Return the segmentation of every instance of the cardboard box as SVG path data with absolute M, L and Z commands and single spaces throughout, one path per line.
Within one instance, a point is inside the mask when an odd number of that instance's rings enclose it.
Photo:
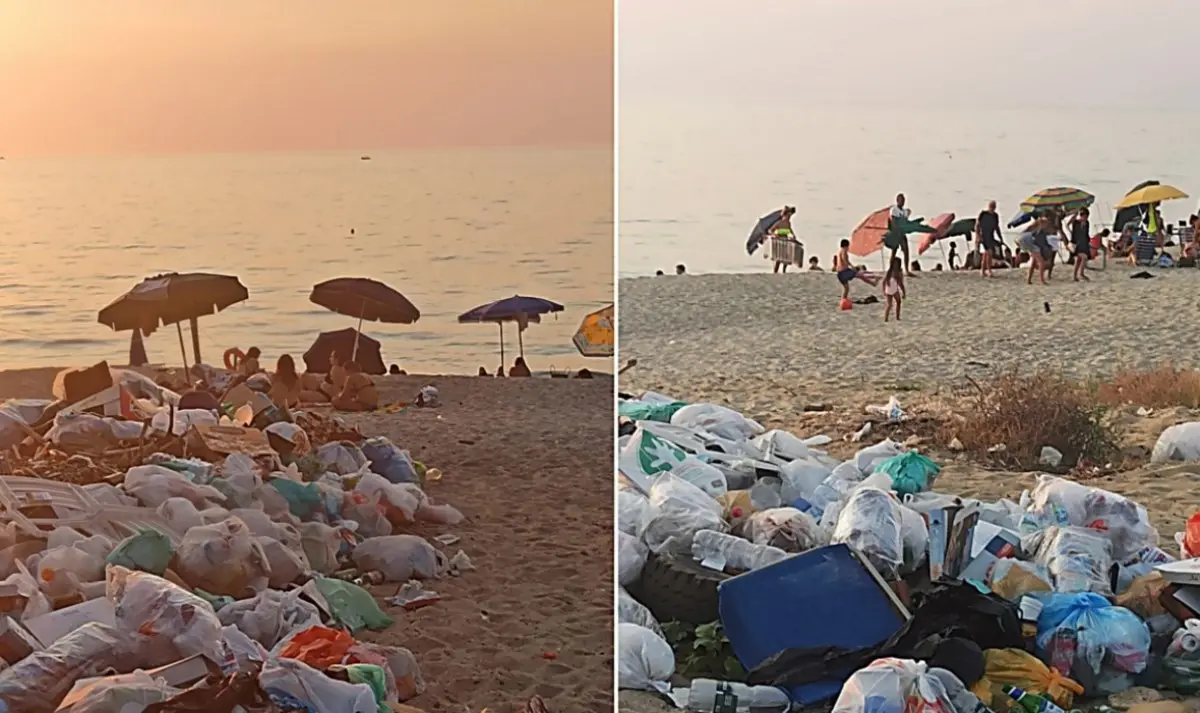
M 1200 559 L 1188 559 L 1156 565 L 1155 569 L 1163 576 L 1164 580 L 1173 584 L 1184 585 L 1200 585 Z
M 46 648 L 62 637 L 87 623 L 95 622 L 116 626 L 115 610 L 112 603 L 106 598 L 98 598 L 80 603 L 39 616 L 30 618 L 24 622 L 25 626 L 41 643 Z
M 983 583 L 986 582 L 988 572 L 998 559 L 1015 558 L 1020 542 L 1020 534 L 997 527 L 997 533 L 987 539 L 982 549 L 963 570 L 960 576 L 961 579 Z
M 235 426 L 209 425 L 192 425 L 187 433 L 186 444 L 191 453 L 205 460 L 212 462 L 222 461 L 227 456 L 233 453 L 242 453 L 253 458 L 261 456 L 274 456 L 275 452 L 270 446 L 264 433 L 258 429 Z
M 34 652 L 44 648 L 35 636 L 28 631 L 16 620 L 7 616 L 0 616 L 0 658 L 10 666 L 15 664 Z
M 146 671 L 151 677 L 164 679 L 168 685 L 177 688 L 185 688 L 207 677 L 211 674 L 220 674 L 221 670 L 219 665 L 202 654 L 198 654 L 167 665 Z

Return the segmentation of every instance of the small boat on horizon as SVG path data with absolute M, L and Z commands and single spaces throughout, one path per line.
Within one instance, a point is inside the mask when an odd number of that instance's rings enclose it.
M 371 156 L 367 155 L 362 155 L 361 157 L 360 155 L 360 160 L 364 161 L 368 161 L 371 160 Z

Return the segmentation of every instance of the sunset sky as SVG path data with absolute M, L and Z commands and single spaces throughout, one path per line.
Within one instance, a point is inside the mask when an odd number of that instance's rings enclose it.
M 271 150 L 366 149 L 495 145 L 579 146 L 609 143 L 612 129 L 612 3 L 607 0 L 352 0 L 218 0 L 169 2 L 153 0 L 0 0 L 0 156 Z

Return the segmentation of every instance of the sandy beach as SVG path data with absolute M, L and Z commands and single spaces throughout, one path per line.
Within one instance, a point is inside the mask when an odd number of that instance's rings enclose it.
M 457 527 L 423 526 L 419 534 L 428 537 L 445 532 L 453 533 L 478 570 L 430 583 L 443 598 L 439 604 L 409 613 L 386 604 L 396 585 L 373 588 L 395 625 L 387 631 L 363 635 L 364 639 L 409 647 L 417 657 L 428 691 L 408 703 L 425 711 L 521 711 L 532 695 L 542 696 L 550 711 L 609 710 L 612 704 L 612 493 L 610 483 L 612 435 L 611 380 L 484 379 L 464 376 L 377 377 L 383 401 L 407 401 L 427 383 L 439 388 L 443 406 L 435 409 L 409 409 L 399 413 L 346 416 L 368 435 L 383 435 L 413 452 L 413 457 L 443 471 L 444 479 L 426 484 L 430 496 L 458 507 L 468 520 Z M 49 397 L 55 368 L 0 372 L 0 397 Z
M 783 428 L 801 436 L 825 434 L 835 439 L 828 449 L 837 457 L 847 457 L 863 445 L 844 440 L 866 421 L 865 407 L 896 396 L 915 422 L 877 430 L 866 441 L 887 437 L 916 444 L 943 466 L 935 490 L 985 499 L 1016 498 L 1034 483 L 1036 474 L 993 470 L 949 449 L 928 424 L 946 422 L 972 392 L 966 374 L 978 380 L 1010 367 L 1059 367 L 1072 378 L 1103 378 L 1119 367 L 1150 368 L 1170 361 L 1181 367 L 1197 367 L 1200 338 L 1182 325 L 1181 316 L 1193 313 L 1200 270 L 1153 270 L 1154 280 L 1129 279 L 1134 270 L 1123 266 L 1093 273 L 1091 284 L 1077 284 L 1063 271 L 1048 287 L 1024 285 L 1024 274 L 1003 270 L 991 281 L 972 273 L 925 273 L 911 280 L 902 323 L 883 323 L 883 304 L 856 306 L 850 312 L 838 312 L 838 285 L 831 274 L 704 275 L 629 279 L 620 281 L 620 361 L 636 358 L 639 364 L 621 376 L 620 391 L 634 394 L 648 388 L 688 401 L 709 401 L 730 406 L 772 428 Z M 1175 552 L 1174 536 L 1200 505 L 1200 463 L 1150 467 L 1146 455 L 1164 428 L 1180 422 L 1200 420 L 1200 410 L 1176 407 L 1139 415 L 1136 403 L 1118 407 L 1110 417 L 1121 433 L 1121 446 L 1132 455 L 1132 469 L 1088 480 L 1088 484 L 1123 494 L 1146 506 L 1165 550 Z M 630 713 L 665 710 L 651 695 L 623 691 L 620 708 Z M 852 295 L 859 298 L 875 291 L 856 281 Z

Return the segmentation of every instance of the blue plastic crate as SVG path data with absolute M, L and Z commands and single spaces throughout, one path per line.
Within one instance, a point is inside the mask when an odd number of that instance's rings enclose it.
M 820 548 L 790 557 L 770 566 L 726 580 L 719 585 L 719 611 L 726 635 L 736 656 L 748 671 L 784 649 L 834 646 L 857 648 L 880 644 L 902 628 L 910 618 L 909 613 L 876 571 L 856 552 L 846 545 L 840 544 Z M 823 701 L 837 695 L 845 679 L 828 679 L 792 689 L 789 693 L 794 702 L 806 705 Z

